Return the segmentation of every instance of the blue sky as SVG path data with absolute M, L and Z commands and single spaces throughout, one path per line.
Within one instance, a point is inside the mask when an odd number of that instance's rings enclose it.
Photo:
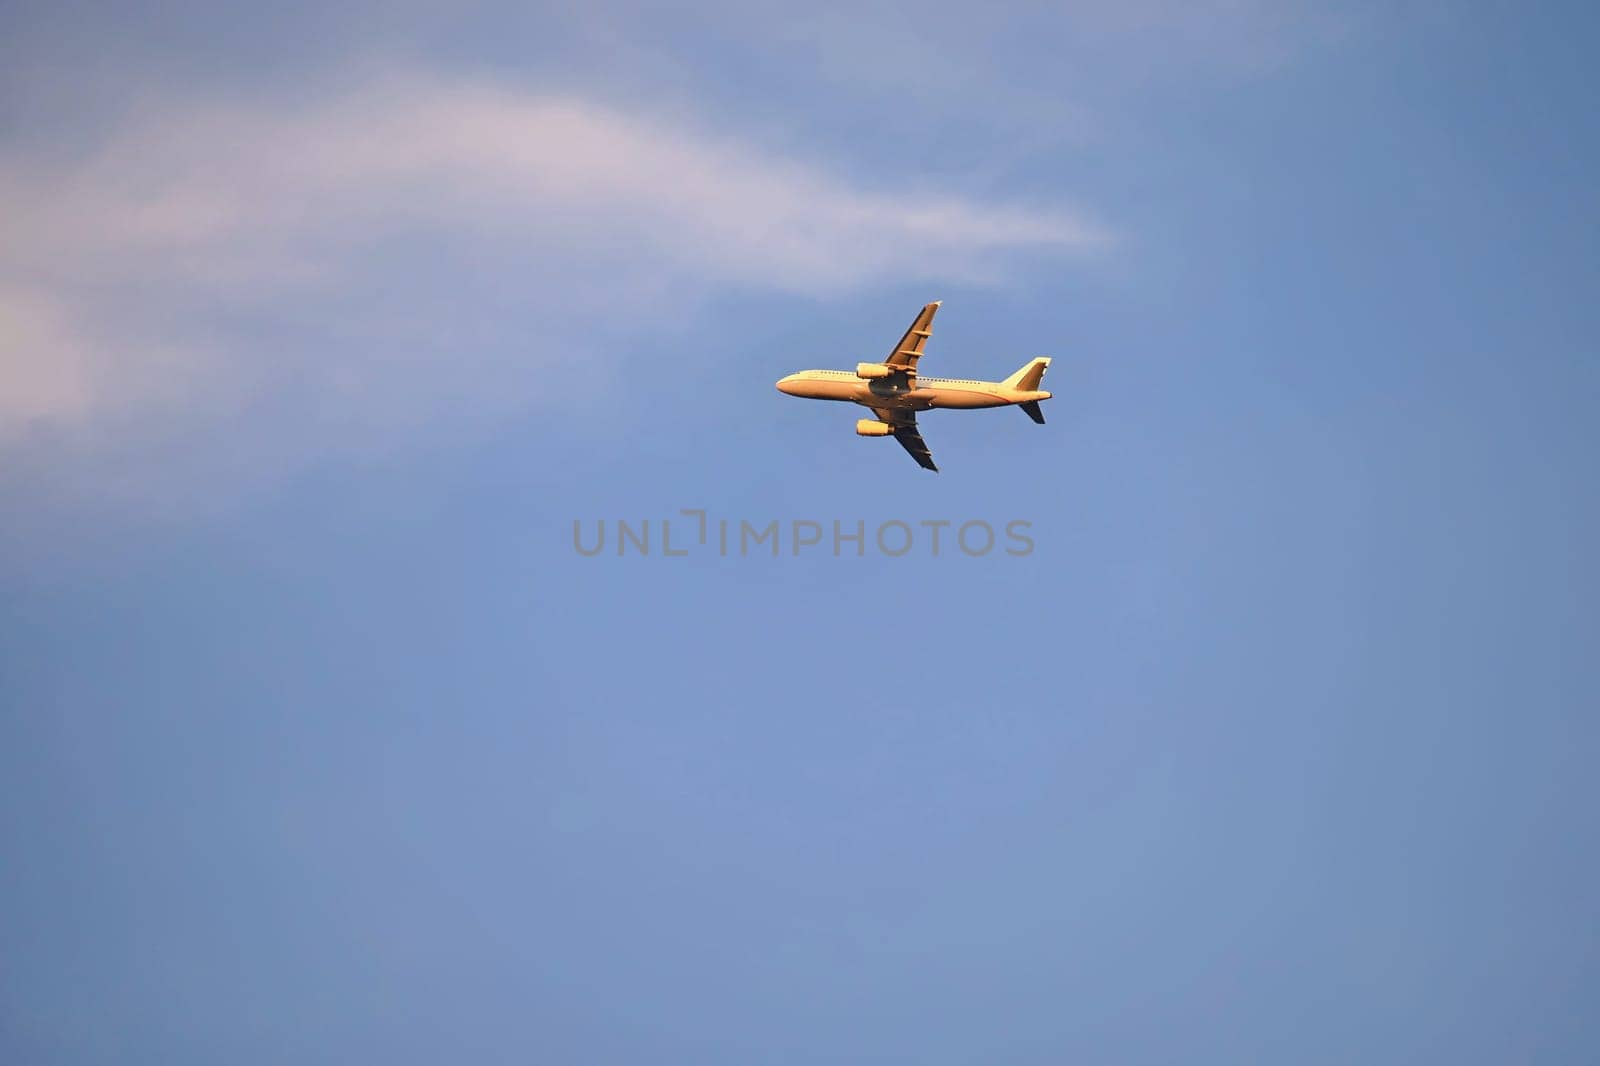
M 1600 539 L 1593 15 L 1581 5 L 1144 3 L 1043 7 L 540 7 L 8 8 L 0 23 L 0 1051 L 16 1063 L 185 1062 L 1588 1062 L 1600 1055 L 1591 1002 L 1600 983 L 1595 542 Z M 776 394 L 778 376 L 880 357 L 929 298 L 945 300 L 925 366 L 936 375 L 1001 378 L 1034 354 L 1052 355 L 1046 428 L 1012 412 L 932 413 L 923 428 L 943 472 L 925 475 L 892 443 L 856 438 L 851 410 Z M 771 556 L 579 557 L 572 523 L 673 518 L 685 507 L 737 522 L 1029 521 L 1032 555 Z

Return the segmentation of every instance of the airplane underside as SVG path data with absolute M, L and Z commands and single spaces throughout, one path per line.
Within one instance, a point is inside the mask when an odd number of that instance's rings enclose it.
M 1045 422 L 1038 402 L 1052 395 L 1038 387 L 1050 361 L 1047 357 L 1036 357 L 1002 382 L 919 377 L 917 369 L 939 302 L 926 305 L 888 358 L 882 363 L 859 363 L 854 372 L 839 370 L 811 370 L 789 375 L 776 383 L 779 391 L 797 397 L 854 403 L 869 408 L 876 417 L 857 421 L 856 434 L 868 437 L 893 436 L 921 467 L 935 472 L 937 468 L 919 430 L 916 413 L 936 409 L 976 409 L 1018 405 L 1036 424 Z

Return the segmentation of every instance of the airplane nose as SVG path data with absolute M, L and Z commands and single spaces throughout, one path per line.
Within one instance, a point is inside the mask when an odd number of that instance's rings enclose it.
M 775 385 L 779 392 L 789 395 L 793 395 L 794 383 L 794 376 L 790 375 L 778 380 Z

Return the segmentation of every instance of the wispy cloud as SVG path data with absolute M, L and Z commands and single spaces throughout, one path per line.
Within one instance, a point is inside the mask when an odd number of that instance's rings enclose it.
M 88 409 L 87 353 L 89 347 L 72 322 L 70 313 L 50 293 L 9 286 L 0 288 L 0 424 L 43 417 L 81 417 Z
M 772 157 L 734 139 L 585 102 L 473 81 L 393 78 L 307 106 L 213 103 L 140 107 L 85 159 L 0 158 L 0 210 L 9 221 L 0 274 L 10 325 L 0 337 L 0 415 L 14 427 L 28 419 L 80 420 L 158 400 L 165 406 L 207 403 L 219 389 L 268 387 L 289 370 L 329 387 L 317 400 L 377 403 L 413 382 L 416 399 L 438 391 L 424 379 L 445 354 L 435 342 L 398 348 L 372 300 L 383 286 L 449 287 L 425 258 L 403 270 L 394 249 L 422 245 L 472 267 L 521 271 L 540 292 L 529 298 L 579 331 L 585 308 L 601 314 L 623 294 L 688 293 L 733 284 L 820 295 L 884 281 L 988 278 L 1019 249 L 1084 250 L 1106 241 L 1105 232 L 1068 210 L 1011 207 L 844 178 L 819 162 Z M 412 338 L 483 314 L 469 277 L 434 308 L 453 322 L 419 322 L 416 303 L 405 309 Z M 315 355 L 262 357 L 252 335 L 283 328 L 309 344 Z M 358 388 L 370 374 L 383 377 L 375 399 Z M 326 315 L 326 334 L 305 323 L 307 315 Z M 389 355 L 376 359 L 362 337 L 384 344 Z M 471 365 L 471 355 L 454 352 L 450 366 Z

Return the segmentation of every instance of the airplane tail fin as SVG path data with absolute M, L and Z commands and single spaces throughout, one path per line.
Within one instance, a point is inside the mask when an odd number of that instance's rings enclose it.
M 1031 360 L 1005 380 L 1002 384 L 1007 388 L 1023 391 L 1037 391 L 1041 380 L 1051 361 L 1049 357 L 1038 357 Z
M 1026 364 L 1009 377 L 1002 383 L 1005 388 L 1027 393 L 1037 393 L 1040 398 L 1049 398 L 1049 394 L 1040 390 L 1039 386 L 1051 360 L 1047 357 L 1037 357 Z M 1038 399 L 1030 399 L 1017 404 L 1034 422 L 1043 425 L 1045 421 Z

